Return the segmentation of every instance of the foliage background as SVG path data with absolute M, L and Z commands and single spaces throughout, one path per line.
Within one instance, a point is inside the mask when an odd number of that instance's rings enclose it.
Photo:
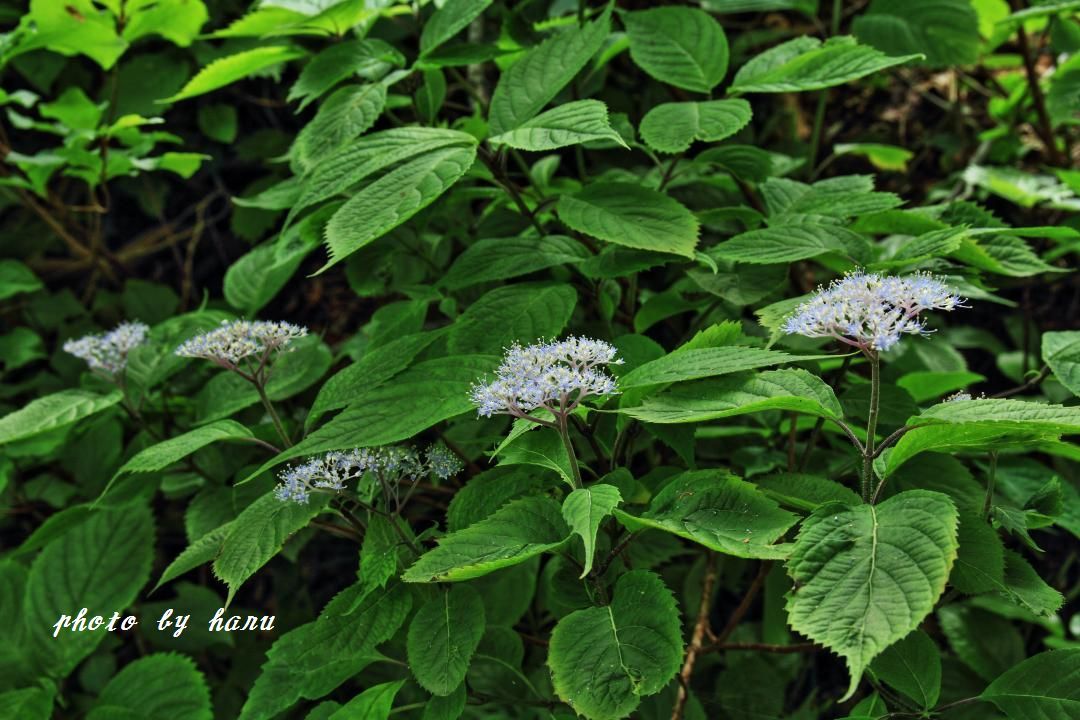
M 4 553 L 0 563 L 0 715 L 7 717 L 573 717 L 569 697 L 587 717 L 823 717 L 1070 718 L 1080 716 L 1076 557 L 1080 526 L 1076 448 L 1080 355 L 1075 127 L 1080 106 L 1080 2 L 709 0 L 701 4 L 450 1 L 445 3 L 153 0 L 3 2 L 0 239 L 0 483 Z M 485 521 L 514 497 L 554 508 L 567 496 L 565 459 L 538 430 L 489 455 L 511 429 L 507 418 L 477 420 L 466 394 L 508 344 L 570 333 L 613 341 L 630 372 L 670 355 L 675 375 L 652 375 L 583 417 L 573 436 L 588 482 L 617 487 L 623 511 L 636 518 L 694 469 L 736 494 L 705 509 L 755 502 L 777 536 L 742 549 L 742 519 L 705 521 L 704 533 L 653 529 L 633 538 L 609 510 L 581 538 L 557 527 L 548 552 L 495 572 L 475 558 L 461 562 L 485 577 L 454 585 L 398 582 L 415 558 L 374 515 L 362 536 L 328 506 L 284 507 L 268 495 L 285 460 L 329 449 L 408 442 L 444 441 L 467 465 L 450 483 L 423 483 L 400 514 L 411 542 L 429 551 L 436 536 Z M 831 414 L 864 424 L 871 404 L 867 364 L 824 342 L 780 334 L 779 321 L 819 284 L 857 267 L 900 274 L 926 269 L 946 276 L 972 308 L 932 319 L 932 339 L 910 338 L 884 357 L 880 436 L 942 414 L 940 401 L 957 390 L 1057 408 L 1013 417 L 1011 405 L 914 433 L 927 451 L 888 471 L 885 496 L 927 489 L 948 496 L 947 584 L 894 633 L 891 616 L 866 623 L 885 639 L 852 699 L 845 663 L 784 610 L 792 572 L 772 541 L 790 542 L 818 506 L 837 500 L 859 517 L 857 462 Z M 235 316 L 287 320 L 309 327 L 313 336 L 276 361 L 269 393 L 297 447 L 275 457 L 246 437 L 279 442 L 257 395 L 233 375 L 171 355 L 179 342 Z M 590 658 L 558 656 L 552 631 L 563 622 L 586 637 L 596 609 L 618 599 L 640 587 L 646 624 L 679 647 L 609 677 L 610 695 L 551 685 L 603 666 Z M 64 342 L 128 319 L 152 325 L 151 341 L 130 358 L 121 393 L 60 348 Z M 813 373 L 804 389 L 682 423 L 659 419 L 652 401 L 683 410 L 784 364 Z M 680 365 L 678 351 L 742 348 L 834 357 L 693 370 Z M 141 620 L 134 632 L 51 638 L 51 624 L 84 606 L 105 614 L 126 608 Z M 204 623 L 229 598 L 236 613 L 277 616 L 273 632 L 209 634 Z M 422 648 L 452 629 L 464 660 L 424 659 Z M 194 616 L 177 640 L 151 626 L 168 606 Z M 596 543 L 597 571 L 579 581 L 586 543 Z M 445 602 L 444 621 L 420 611 Z

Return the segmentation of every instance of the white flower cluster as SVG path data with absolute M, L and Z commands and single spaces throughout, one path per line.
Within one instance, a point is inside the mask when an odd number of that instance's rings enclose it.
M 64 351 L 84 360 L 91 369 L 114 378 L 125 369 L 128 355 L 133 349 L 144 344 L 150 327 L 140 322 L 124 322 L 107 333 L 85 336 L 65 342 L 63 346 Z
M 537 408 L 544 407 L 555 413 L 571 411 L 584 397 L 613 394 L 617 392 L 615 380 L 600 369 L 599 365 L 622 364 L 622 360 L 616 358 L 616 349 L 606 342 L 585 338 L 571 337 L 564 340 L 525 346 L 515 344 L 508 349 L 493 382 L 474 385 L 469 397 L 478 408 L 478 415 L 489 417 L 502 412 L 520 417 Z
M 950 311 L 966 306 L 963 299 L 957 295 L 941 280 L 929 274 L 919 273 L 908 276 L 886 276 L 858 271 L 849 274 L 818 291 L 806 302 L 799 306 L 783 326 L 785 333 L 816 337 L 830 337 L 863 350 L 886 351 L 897 343 L 903 334 L 926 334 L 926 330 L 919 313 L 930 310 Z
M 236 320 L 223 322 L 219 327 L 209 332 L 190 338 L 178 347 L 175 352 L 178 356 L 202 358 L 212 361 L 224 367 L 232 369 L 244 358 L 254 356 L 264 357 L 269 352 L 282 349 L 296 339 L 306 336 L 308 332 L 306 328 L 285 322 Z
M 401 480 L 415 481 L 426 474 L 444 480 L 460 472 L 463 464 L 445 446 L 436 444 L 429 447 L 422 458 L 416 450 L 406 447 L 390 447 L 360 448 L 344 452 L 336 451 L 312 458 L 299 465 L 288 468 L 279 474 L 280 482 L 274 492 L 276 497 L 283 502 L 307 503 L 312 492 L 337 492 L 344 489 L 348 481 L 361 477 L 366 472 L 372 472 L 395 484 Z

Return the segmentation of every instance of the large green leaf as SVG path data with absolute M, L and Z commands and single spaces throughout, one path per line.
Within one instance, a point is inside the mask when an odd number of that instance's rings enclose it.
M 434 695 L 443 696 L 451 694 L 464 680 L 471 659 L 479 644 L 485 629 L 484 603 L 477 591 L 468 585 L 456 585 L 437 592 L 437 597 L 420 607 L 410 623 L 406 643 L 409 666 L 419 684 Z
M 803 36 L 784 43 L 755 56 L 736 73 L 730 92 L 735 93 L 758 92 L 797 92 L 822 89 L 842 84 L 890 67 L 920 58 L 918 54 L 890 57 L 873 47 L 859 44 L 850 36 L 834 36 L 823 43 L 815 37 Z
M 559 335 L 565 327 L 577 302 L 576 291 L 568 284 L 518 283 L 491 290 L 468 307 L 455 323 L 449 334 L 448 347 L 451 353 L 497 353 L 516 341 L 526 342 Z
M 131 458 L 119 469 L 114 477 L 126 473 L 143 473 L 161 470 L 206 446 L 219 441 L 240 440 L 250 440 L 255 437 L 246 427 L 232 420 L 220 420 L 152 445 L 139 452 Z
M 733 345 L 719 347 L 679 350 L 639 366 L 619 378 L 618 382 L 620 390 L 643 386 L 685 381 L 740 372 L 763 367 L 807 360 L 817 360 L 833 356 L 812 355 L 800 357 L 779 351 Z
M 668 483 L 653 499 L 647 511 L 639 517 L 617 510 L 616 515 L 622 524 L 631 529 L 659 529 L 693 541 L 718 552 L 744 558 L 783 559 L 791 552 L 791 545 L 775 544 L 798 520 L 798 516 L 780 508 L 777 503 L 752 485 L 723 471 L 703 470 L 684 473 Z
M 559 505 L 549 498 L 533 496 L 520 499 L 505 505 L 489 517 L 442 538 L 437 547 L 424 554 L 405 573 L 402 578 L 408 582 L 450 582 L 480 577 L 501 568 L 521 563 L 535 556 L 561 546 L 569 537 L 570 531 L 563 519 Z
M 606 104 L 596 100 L 580 100 L 557 106 L 539 115 L 506 132 L 490 137 L 487 141 L 494 145 L 507 145 L 513 148 L 530 151 L 543 151 L 595 141 L 610 140 L 627 148 L 622 138 L 609 124 Z
M 395 697 L 406 681 L 403 680 L 381 683 L 370 687 L 354 697 L 350 701 L 330 715 L 326 720 L 388 720 L 391 714 Z
M 1080 62 L 1075 54 L 1056 69 L 1050 80 L 1050 86 L 1046 96 L 1047 109 L 1051 119 L 1055 125 L 1076 123 L 1077 114 L 1080 110 Z
M 191 78 L 177 94 L 157 102 L 164 103 L 173 103 L 208 93 L 266 69 L 304 56 L 304 50 L 285 45 L 268 45 L 247 50 L 215 60 L 200 70 L 195 76 Z
M 230 604 L 240 586 L 277 553 L 292 534 L 307 526 L 311 519 L 321 512 L 329 500 L 329 495 L 316 495 L 306 504 L 280 501 L 273 493 L 268 493 L 250 505 L 232 522 L 213 565 L 214 574 L 228 585 L 226 605 Z
M 366 39 L 338 43 L 323 50 L 304 66 L 296 82 L 291 88 L 287 97 L 289 101 L 300 100 L 297 110 L 302 111 L 306 105 L 322 95 L 338 83 L 349 78 L 358 76 L 376 82 L 393 67 L 404 63 L 404 58 L 399 51 L 383 41 L 375 39 Z
M 776 225 L 761 229 L 744 232 L 717 246 L 711 253 L 716 257 L 741 263 L 756 264 L 788 263 L 816 257 L 829 253 L 837 253 L 853 260 L 866 259 L 869 245 L 864 237 L 846 228 L 809 222 L 796 225 Z
M 1041 351 L 1043 359 L 1053 372 L 1056 378 L 1075 395 L 1080 395 L 1080 331 L 1065 331 L 1061 332 L 1047 332 L 1042 335 Z
M 534 232 L 517 237 L 481 239 L 471 245 L 458 255 L 441 280 L 441 284 L 450 290 L 456 290 L 476 284 L 521 276 L 554 266 L 579 263 L 591 257 L 587 249 L 580 241 L 563 235 L 546 235 L 539 238 Z
M 951 499 L 939 492 L 912 490 L 895 495 L 877 506 L 832 504 L 821 507 L 803 522 L 787 567 L 796 587 L 787 600 L 790 625 L 798 632 L 843 656 L 852 676 L 845 700 L 855 692 L 865 667 L 887 647 L 913 631 L 931 611 L 943 591 L 957 553 L 957 511 Z
M 614 720 L 628 716 L 639 704 L 642 697 L 652 695 L 663 689 L 674 676 L 682 661 L 683 648 L 678 607 L 670 591 L 659 577 L 651 572 L 639 570 L 626 573 L 616 583 L 611 604 L 605 607 L 592 607 L 574 612 L 559 621 L 552 633 L 548 657 L 555 692 L 577 712 L 590 720 Z
M 431 16 L 423 26 L 420 39 L 420 51 L 422 57 L 449 40 L 466 27 L 490 5 L 492 0 L 449 0 Z
M 60 4 L 53 0 L 31 0 L 26 20 L 31 21 L 34 29 L 10 50 L 5 49 L 5 53 L 16 54 L 42 48 L 67 56 L 84 54 L 106 70 L 110 69 L 129 46 L 127 41 L 117 34 L 115 17 L 110 12 L 95 5 L 92 0 L 74 0 Z
M 806 371 L 797 369 L 765 371 L 756 375 L 740 374 L 718 379 L 680 384 L 660 394 L 646 398 L 641 406 L 619 409 L 620 412 L 645 422 L 666 424 L 675 423 L 701 422 L 768 410 L 788 410 L 838 420 L 842 415 L 842 410 L 833 390 L 818 377 Z
M 17 294 L 33 292 L 42 288 L 43 284 L 25 264 L 17 260 L 11 259 L 1 259 L 0 264 L 0 300 L 4 300 Z
M 925 64 L 936 67 L 971 64 L 977 60 L 981 42 L 978 15 L 969 0 L 873 0 L 867 10 L 855 19 L 852 29 L 859 40 L 893 56 L 919 52 L 926 56 Z
M 717 142 L 735 134 L 749 123 L 752 115 L 750 104 L 741 98 L 698 102 L 665 103 L 652 108 L 641 121 L 640 130 L 642 137 L 650 147 L 661 152 L 670 153 L 679 153 L 688 149 L 694 140 Z
M 400 582 L 364 594 L 363 583 L 357 583 L 336 595 L 315 621 L 300 626 L 279 637 L 269 651 L 261 672 L 249 694 L 240 715 L 240 720 L 267 720 L 294 706 L 300 698 L 317 699 L 329 693 L 379 657 L 375 652 L 375 647 L 391 638 L 403 624 L 411 609 L 412 596 Z
M 558 217 L 572 229 L 618 245 L 691 257 L 697 244 L 699 225 L 697 219 L 684 205 L 662 193 L 636 184 L 619 182 L 593 182 L 575 194 L 561 196 L 557 205 Z
M 622 499 L 620 491 L 612 485 L 599 483 L 585 488 L 575 489 L 564 499 L 562 509 L 563 516 L 573 533 L 581 537 L 585 550 L 585 560 L 580 578 L 585 578 L 592 568 L 596 542 L 596 535 L 602 521 L 609 516 Z
M 1012 720 L 1072 720 L 1080 715 L 1080 649 L 1071 648 L 1040 653 L 1023 661 L 994 680 L 979 697 L 994 704 Z
M 702 10 L 690 7 L 663 7 L 622 14 L 622 18 L 628 32 L 631 56 L 635 63 L 656 79 L 687 90 L 708 93 L 723 80 L 728 68 L 728 43 L 722 28 L 715 18 Z
M 122 401 L 123 395 L 118 389 L 103 395 L 82 390 L 64 390 L 34 400 L 21 409 L 0 418 L 0 445 L 32 437 L 42 433 L 68 426 L 84 418 L 113 406 Z
M 166 717 L 177 720 L 210 720 L 213 716 L 209 691 L 205 679 L 192 660 L 182 655 L 168 653 L 145 656 L 125 665 L 106 685 L 87 716 L 88 720 L 111 720 L 129 717 Z
M 282 289 L 316 245 L 293 236 L 259 245 L 239 258 L 231 264 L 225 274 L 222 293 L 231 306 L 252 317 Z
M 107 635 L 107 627 L 77 632 L 63 629 L 53 638 L 53 627 L 63 615 L 73 616 L 82 608 L 87 608 L 87 616 L 101 615 L 107 618 L 130 605 L 148 579 L 154 552 L 154 524 L 150 509 L 141 505 L 130 505 L 123 508 L 97 511 L 87 520 L 48 545 L 35 560 L 30 570 L 23 603 L 25 621 L 31 648 L 42 671 L 55 678 L 65 678 Z
M 347 85 L 335 91 L 322 103 L 316 116 L 297 134 L 293 150 L 297 162 L 304 168 L 313 168 L 339 150 L 343 145 L 366 132 L 375 122 L 383 111 L 387 96 L 386 86 L 380 82 L 360 85 Z
M 917 706 L 928 710 L 937 704 L 941 688 L 941 653 L 931 638 L 922 631 L 916 630 L 900 641 L 886 648 L 872 663 L 871 670 L 874 675 L 915 702 Z
M 155 590 L 165 583 L 199 566 L 214 560 L 220 552 L 225 539 L 231 531 L 232 522 L 227 522 L 204 535 L 192 543 L 166 567 L 154 588 Z
M 565 87 L 600 49 L 610 30 L 610 5 L 598 19 L 581 27 L 573 26 L 554 35 L 526 53 L 503 72 L 492 96 L 489 115 L 490 133 L 497 135 L 513 130 L 532 118 Z
M 459 179 L 471 166 L 476 156 L 476 145 L 447 147 L 421 155 L 392 170 L 359 191 L 332 216 L 325 229 L 325 238 L 329 253 L 329 261 L 319 272 L 324 271 L 407 220 L 436 199 Z

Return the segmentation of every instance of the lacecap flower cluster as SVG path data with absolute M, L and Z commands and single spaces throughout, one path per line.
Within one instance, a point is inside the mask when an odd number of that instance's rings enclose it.
M 928 332 L 920 316 L 926 310 L 951 310 L 966 307 L 964 299 L 953 292 L 941 279 L 926 273 L 918 273 L 907 276 L 888 276 L 856 271 L 819 290 L 807 301 L 798 307 L 783 325 L 784 333 L 814 337 L 830 337 L 863 350 L 885 351 L 894 346 L 904 334 L 924 334 Z
M 507 350 L 493 382 L 474 384 L 469 397 L 477 407 L 479 416 L 489 417 L 495 414 L 506 413 L 520 417 L 537 408 L 544 407 L 554 412 L 565 412 L 575 407 L 585 397 L 618 393 L 616 381 L 598 366 L 623 363 L 616 356 L 616 349 L 606 342 L 587 338 L 571 337 L 563 340 L 524 346 L 515 343 Z
M 180 345 L 174 353 L 179 356 L 207 359 L 227 368 L 234 369 L 242 359 L 254 356 L 261 357 L 270 352 L 283 349 L 293 341 L 307 335 L 307 328 L 285 322 L 236 320 L 223 322 L 219 327 L 209 332 L 192 337 Z
M 275 489 L 275 497 L 284 502 L 308 503 L 312 492 L 334 493 L 345 489 L 347 482 L 358 478 L 369 471 L 391 482 L 406 480 L 414 481 L 427 475 L 444 481 L 462 470 L 461 461 L 443 445 L 436 444 L 427 448 L 423 455 L 412 448 L 398 446 L 354 449 L 349 451 L 336 451 L 310 458 L 302 464 L 285 469 L 279 475 L 280 482 Z
M 92 370 L 113 377 L 117 376 L 125 369 L 129 353 L 137 347 L 145 343 L 150 327 L 140 322 L 123 322 L 108 333 L 89 335 L 67 341 L 63 346 L 64 351 L 84 360 Z

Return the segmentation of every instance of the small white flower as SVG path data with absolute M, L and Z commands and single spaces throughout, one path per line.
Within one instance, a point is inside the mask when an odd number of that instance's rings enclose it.
M 83 359 L 91 369 L 111 377 L 117 376 L 125 369 L 128 355 L 132 350 L 145 342 L 149 330 L 148 326 L 140 322 L 125 322 L 106 333 L 86 336 L 65 342 L 63 347 L 64 351 Z
M 234 369 L 242 359 L 253 356 L 266 356 L 269 352 L 282 350 L 294 340 L 306 336 L 308 332 L 306 328 L 285 322 L 236 320 L 223 322 L 218 328 L 187 340 L 176 349 L 175 355 L 207 359 L 227 368 Z

